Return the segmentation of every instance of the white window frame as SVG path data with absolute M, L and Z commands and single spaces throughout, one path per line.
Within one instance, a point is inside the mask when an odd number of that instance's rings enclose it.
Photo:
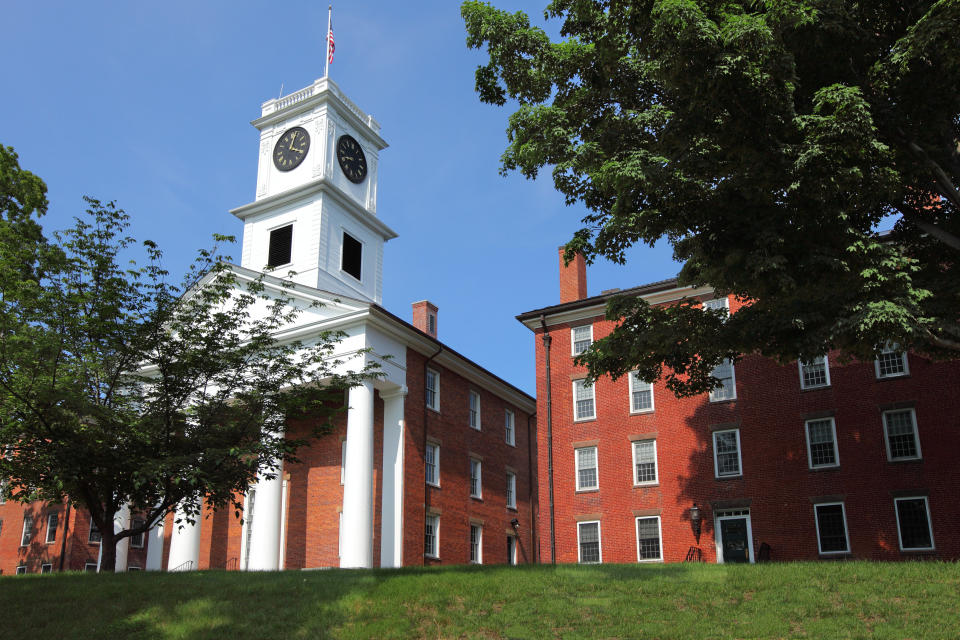
M 728 295 L 721 298 L 715 298 L 708 300 L 702 301 L 702 308 L 705 309 L 719 310 L 721 309 L 726 311 L 728 318 L 730 314 L 729 299 Z
M 7 480 L 0 480 L 0 505 L 6 504 L 6 494 Z
M 887 410 L 882 412 L 882 421 L 887 458 L 889 462 L 901 461 L 918 460 L 922 459 L 922 453 L 917 422 L 914 408 L 907 408 L 905 409 L 895 409 Z M 913 437 L 917 455 L 909 457 L 902 456 L 894 458 L 892 454 L 888 429 L 887 414 L 902 413 L 909 412 L 913 430 Z
M 352 281 L 363 284 L 362 276 L 364 275 L 363 260 L 366 253 L 366 245 L 365 241 L 352 232 L 340 226 L 341 232 L 340 255 L 340 260 L 339 269 L 340 273 L 344 274 L 350 277 Z M 359 278 L 345 270 L 343 267 L 345 243 L 345 236 L 348 236 L 360 245 L 360 263 L 361 277 Z
M 470 564 L 483 564 L 482 559 L 482 541 L 483 537 L 482 530 L 482 525 L 471 522 L 469 531 L 470 539 Z M 473 536 L 474 530 L 477 530 L 476 543 L 474 543 Z
M 586 386 L 585 379 L 580 379 L 572 381 L 574 422 L 592 420 L 596 419 L 596 385 Z M 591 389 L 591 395 L 590 399 L 592 411 L 589 415 L 579 415 L 577 405 L 578 401 L 577 396 L 577 392 L 578 386 L 584 389 Z
M 345 478 L 345 473 L 346 453 L 347 441 L 345 437 L 341 441 L 341 455 L 340 478 L 340 484 L 344 486 Z
M 479 431 L 481 430 L 481 398 L 479 393 L 473 390 L 469 390 L 468 411 L 468 419 L 470 423 L 469 426 L 473 429 Z
M 516 474 L 508 471 L 506 474 L 506 508 L 515 510 L 517 509 L 516 492 Z
M 509 409 L 505 409 L 505 443 L 511 446 L 516 446 L 515 441 L 516 441 L 515 432 L 515 415 L 513 411 Z
M 583 325 L 571 328 L 571 355 L 576 356 L 588 349 L 593 342 L 593 324 Z M 589 329 L 589 344 L 578 352 L 576 346 L 577 341 L 576 336 L 577 329 Z
M 731 359 L 724 359 L 724 363 L 714 368 L 711 374 L 715 378 L 714 372 L 725 363 L 730 367 L 730 381 L 729 386 L 724 383 L 722 387 L 711 389 L 709 393 L 709 402 L 725 402 L 737 399 L 735 371 L 735 365 Z M 725 393 L 729 390 L 730 394 L 728 397 Z M 724 392 L 724 396 L 719 396 L 720 392 Z
M 34 534 L 34 518 L 32 514 L 25 514 L 23 520 L 20 546 L 22 547 L 29 546 Z
M 24 565 L 20 565 L 16 567 L 15 571 L 15 575 L 25 575 L 27 572 L 27 567 Z
M 713 431 L 712 436 L 713 454 L 715 473 L 715 478 L 719 479 L 724 478 L 743 477 L 742 456 L 742 446 L 739 427 L 734 429 L 728 429 Z M 738 472 L 737 474 L 728 473 L 721 475 L 719 469 L 717 441 L 718 434 L 730 433 L 731 432 L 735 433 L 737 446 Z
M 432 529 L 434 549 L 430 552 L 426 547 L 426 530 L 425 533 L 425 544 L 424 555 L 430 558 L 439 559 L 439 525 L 440 519 L 439 515 L 433 514 L 427 514 L 425 517 L 425 527 L 429 524 Z
M 99 569 L 98 563 L 94 562 L 86 562 L 84 565 L 84 572 L 92 572 L 97 573 Z
M 635 518 L 635 525 L 634 530 L 636 539 L 637 551 L 637 563 L 663 562 L 663 545 L 662 528 L 660 516 L 655 516 L 639 516 Z M 659 557 L 655 558 L 642 558 L 641 555 L 639 531 L 639 524 L 640 520 L 649 520 L 654 518 L 657 523 L 657 527 L 659 547 Z
M 130 536 L 130 548 L 141 549 L 145 547 L 145 542 L 147 533 L 145 532 L 140 534 L 134 534 Z M 131 528 L 138 526 L 142 524 L 146 524 L 144 518 L 131 518 Z M 139 535 L 139 543 L 136 541 Z
M 578 561 L 579 564 L 602 564 L 602 535 L 601 524 L 599 520 L 587 521 L 577 522 L 577 539 Z M 582 560 L 581 531 L 582 526 L 591 524 L 596 524 L 597 528 L 598 559 L 595 563 L 594 561 L 586 562 Z
M 639 379 L 636 371 L 631 371 L 628 377 L 629 383 L 629 392 L 630 414 L 641 414 L 654 412 L 655 408 L 654 392 L 653 383 L 647 382 Z M 637 384 L 647 385 L 650 395 L 650 404 L 649 408 L 636 409 L 634 405 L 634 393 L 645 391 L 641 388 L 637 388 Z
M 432 369 L 427 368 L 427 376 L 425 376 L 425 401 L 427 408 L 439 412 L 440 410 L 440 373 Z M 428 386 L 430 373 L 434 376 L 433 402 L 433 405 L 426 401 L 428 397 L 427 392 L 431 391 L 430 387 Z
M 433 442 L 427 442 L 427 449 L 433 448 L 434 452 L 434 478 L 432 481 L 426 478 L 426 472 L 425 475 L 425 484 L 436 487 L 440 487 L 440 466 L 439 462 L 440 452 L 440 445 Z M 425 472 L 427 467 L 426 456 L 425 454 Z
M 56 542 L 56 532 L 59 526 L 59 513 L 52 513 L 48 514 L 47 523 L 47 530 L 45 538 L 45 544 L 52 544 Z M 51 519 L 57 518 L 57 524 L 54 526 L 52 531 L 54 535 L 52 540 L 50 535 L 51 533 Z
M 806 362 L 798 359 L 798 365 L 800 385 L 802 390 L 817 389 L 827 388 L 831 386 L 830 370 L 828 356 L 823 355 Z M 805 385 L 804 366 L 817 365 L 819 360 L 822 360 L 825 376 L 825 383 L 817 385 Z
M 651 486 L 659 484 L 659 468 L 657 456 L 657 446 L 655 438 L 644 438 L 646 439 L 636 440 L 631 443 L 633 467 L 633 482 L 634 486 Z M 638 445 L 649 442 L 653 444 L 654 466 L 654 479 L 649 481 L 640 481 L 637 472 L 637 455 Z
M 821 555 L 835 555 L 850 554 L 850 548 L 849 533 L 844 502 L 840 501 L 838 502 L 827 502 L 814 504 L 815 526 L 815 530 L 817 541 L 818 553 Z M 845 544 L 845 549 L 834 551 L 823 551 L 821 536 L 819 521 L 819 514 L 818 509 L 821 507 L 832 506 L 841 505 Z
M 881 354 L 899 353 L 904 371 L 891 374 L 881 375 L 879 357 L 874 360 L 876 378 L 879 380 L 908 376 L 910 374 L 909 367 L 909 363 L 906 351 L 900 351 L 899 346 L 895 343 L 889 343 L 881 349 Z
M 835 419 L 832 417 L 819 418 L 809 419 L 804 422 L 808 457 L 808 468 L 812 470 L 819 469 L 835 468 L 840 466 L 838 444 L 837 439 Z M 810 427 L 811 423 L 822 422 L 828 420 L 830 423 L 834 458 L 834 462 L 830 464 L 814 464 L 812 453 L 812 444 L 810 434 Z
M 267 248 L 266 260 L 264 264 L 265 269 L 275 270 L 292 265 L 294 262 L 294 244 L 293 227 L 297 221 L 293 219 L 266 230 L 267 240 L 266 244 Z M 270 266 L 266 264 L 269 262 L 270 253 L 271 237 L 273 232 L 284 228 L 288 226 L 291 227 L 291 241 L 289 261 L 281 264 Z
M 90 523 L 90 527 L 88 533 L 88 544 L 93 544 L 100 545 L 102 540 L 102 535 L 97 526 L 91 518 Z M 100 535 L 100 539 L 96 540 L 91 540 L 94 533 Z
M 43 574 L 47 574 L 52 573 L 52 567 L 53 567 L 52 563 L 42 563 L 41 565 L 41 569 L 40 573 Z
M 895 512 L 894 513 L 897 526 L 898 540 L 898 544 L 900 551 L 928 551 L 935 550 L 935 543 L 932 526 L 932 519 L 930 513 L 929 501 L 928 496 L 922 495 L 914 495 L 910 496 L 901 496 L 894 499 Z M 907 500 L 923 500 L 924 504 L 928 530 L 930 539 L 930 547 L 904 547 L 903 544 L 900 524 L 899 509 L 898 502 Z
M 576 491 L 591 491 L 599 489 L 599 467 L 598 446 L 594 446 L 582 447 L 575 449 L 575 465 Z M 580 460 L 583 452 L 588 450 L 593 450 L 594 454 L 595 466 L 592 468 L 595 470 L 596 484 L 592 486 L 581 486 L 580 481 Z
M 470 457 L 470 498 L 482 499 L 482 461 L 476 458 Z M 474 483 L 476 486 L 476 491 L 474 491 Z M 474 471 L 477 474 L 474 476 Z

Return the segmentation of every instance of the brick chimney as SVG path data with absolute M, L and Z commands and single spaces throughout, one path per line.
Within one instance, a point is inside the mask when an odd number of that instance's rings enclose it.
M 585 261 L 582 255 L 578 253 L 568 265 L 564 264 L 564 249 L 563 245 L 559 249 L 560 283 L 560 302 L 565 303 L 587 298 L 586 268 Z
M 414 327 L 436 339 L 437 337 L 437 325 L 438 307 L 427 300 L 412 303 L 412 323 Z

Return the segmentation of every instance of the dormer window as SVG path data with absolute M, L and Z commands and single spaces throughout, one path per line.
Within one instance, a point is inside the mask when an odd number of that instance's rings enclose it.
M 343 234 L 341 264 L 341 269 L 358 280 L 361 280 L 362 270 L 362 243 L 345 232 Z
M 279 266 L 287 264 L 291 262 L 292 243 L 292 224 L 271 231 L 269 243 L 267 267 L 273 268 Z

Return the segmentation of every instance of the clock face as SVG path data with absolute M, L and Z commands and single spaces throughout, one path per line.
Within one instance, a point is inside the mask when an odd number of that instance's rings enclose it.
M 343 135 L 338 139 L 337 146 L 337 156 L 340 167 L 347 178 L 352 182 L 357 184 L 361 183 L 365 179 L 367 172 L 367 166 L 365 156 L 359 143 L 349 135 Z
M 289 171 L 300 165 L 304 159 L 310 146 L 310 138 L 308 133 L 303 127 L 293 127 L 283 134 L 275 146 L 273 154 L 273 160 L 277 169 L 281 171 Z

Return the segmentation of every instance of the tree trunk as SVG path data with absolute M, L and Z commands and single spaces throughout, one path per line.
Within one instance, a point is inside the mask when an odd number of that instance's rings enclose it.
M 102 573 L 112 573 L 115 571 L 116 557 L 116 541 L 113 530 L 113 519 L 107 521 L 108 525 L 107 530 L 102 530 L 101 535 L 101 554 L 99 571 Z

